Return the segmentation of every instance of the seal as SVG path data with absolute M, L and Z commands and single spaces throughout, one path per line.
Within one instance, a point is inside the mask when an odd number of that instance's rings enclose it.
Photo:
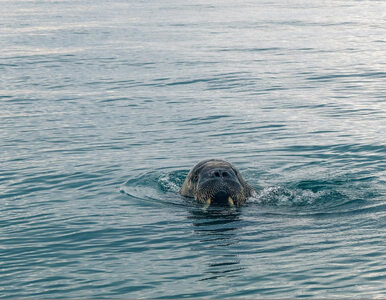
M 208 159 L 200 162 L 190 170 L 180 190 L 180 195 L 187 197 L 195 198 L 196 201 L 203 204 L 207 207 L 211 205 L 218 205 L 222 206 L 227 205 L 232 207 L 235 206 L 241 206 L 254 192 L 253 188 L 247 184 L 236 167 L 226 161 L 218 159 Z

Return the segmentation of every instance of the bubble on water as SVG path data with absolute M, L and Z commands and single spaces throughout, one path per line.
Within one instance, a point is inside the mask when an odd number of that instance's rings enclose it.
M 178 193 L 183 183 L 185 178 L 186 172 L 181 171 L 177 171 L 175 172 L 174 172 L 163 174 L 158 178 L 158 183 L 161 190 L 165 192 L 173 192 Z
M 272 186 L 263 189 L 259 192 L 255 192 L 249 201 L 252 202 L 263 205 L 282 206 L 309 206 L 315 204 L 326 196 L 327 191 L 320 191 L 314 192 L 310 190 L 293 189 L 289 189 L 281 186 Z

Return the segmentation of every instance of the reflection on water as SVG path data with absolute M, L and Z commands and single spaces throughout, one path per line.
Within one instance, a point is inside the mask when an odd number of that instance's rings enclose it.
M 240 263 L 240 259 L 237 252 L 240 240 L 238 236 L 239 232 L 242 227 L 242 223 L 240 217 L 240 211 L 231 209 L 211 208 L 207 211 L 194 209 L 190 210 L 188 218 L 193 221 L 194 231 L 202 243 L 197 248 L 192 251 L 200 251 L 201 248 L 205 248 L 205 251 L 208 256 L 206 261 L 207 267 L 201 280 L 206 280 L 217 279 L 221 277 L 229 277 L 240 276 L 244 267 Z

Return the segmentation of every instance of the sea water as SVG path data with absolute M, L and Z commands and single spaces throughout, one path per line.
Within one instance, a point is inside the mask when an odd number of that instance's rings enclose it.
M 54 1 L 0 0 L 0 298 L 259 298 L 328 297 L 373 298 L 386 296 L 386 199 L 385 195 L 386 141 L 386 1 L 298 1 L 184 1 L 62 0 Z M 240 210 L 219 209 L 205 211 L 193 201 L 179 196 L 178 191 L 189 169 L 199 161 L 208 158 L 220 158 L 232 162 L 257 192 Z

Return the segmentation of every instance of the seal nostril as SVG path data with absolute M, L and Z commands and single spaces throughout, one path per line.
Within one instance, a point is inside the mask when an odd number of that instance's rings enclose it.
M 217 171 L 215 172 L 214 173 L 215 178 L 216 177 L 220 177 L 220 173 Z
M 228 172 L 223 172 L 222 175 L 224 177 L 228 177 L 229 176 Z

